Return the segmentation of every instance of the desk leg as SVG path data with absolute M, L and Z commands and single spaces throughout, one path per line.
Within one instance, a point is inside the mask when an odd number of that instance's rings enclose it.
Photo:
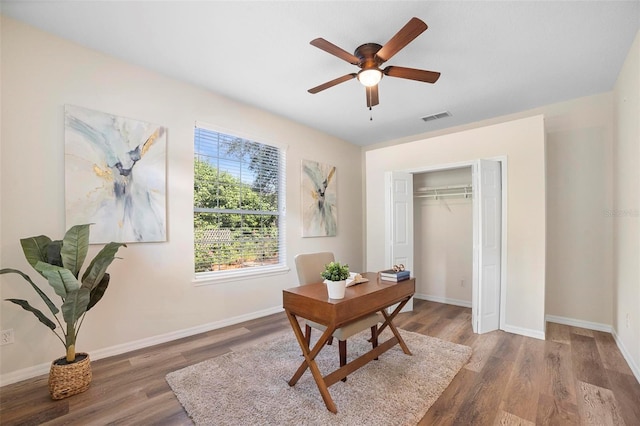
M 316 383 L 327 409 L 333 413 L 337 413 L 337 408 L 329 393 L 328 388 L 314 359 L 335 331 L 335 327 L 328 327 L 322 335 L 311 351 L 303 334 L 296 316 L 285 309 L 286 313 L 302 351 L 305 359 L 289 382 L 289 386 L 294 386 L 308 367 L 309 368 Z
M 388 325 L 394 335 L 397 339 L 404 353 L 408 355 L 412 355 L 411 351 L 410 351 L 397 329 L 393 323 L 393 320 L 410 299 L 411 298 L 407 298 L 399 304 L 396 308 L 390 315 L 383 309 L 381 312 L 385 319 L 385 321 L 382 326 L 378 330 L 378 334 Z

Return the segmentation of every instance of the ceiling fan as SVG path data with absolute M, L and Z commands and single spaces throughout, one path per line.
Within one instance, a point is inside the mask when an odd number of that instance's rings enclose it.
M 420 19 L 414 17 L 383 46 L 376 43 L 367 43 L 357 47 L 353 55 L 322 38 L 317 38 L 311 41 L 310 44 L 337 57 L 361 68 L 360 72 L 347 74 L 310 89 L 307 92 L 314 94 L 349 80 L 356 78 L 365 86 L 367 107 L 371 107 L 379 104 L 378 84 L 384 75 L 430 83 L 435 83 L 440 76 L 439 72 L 394 66 L 388 66 L 381 70 L 380 65 L 387 61 L 428 28 L 426 24 Z

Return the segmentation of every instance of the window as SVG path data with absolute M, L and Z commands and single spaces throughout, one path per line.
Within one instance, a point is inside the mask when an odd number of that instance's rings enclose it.
M 285 264 L 284 238 L 284 223 L 285 153 L 284 149 L 201 127 L 196 125 L 194 143 L 195 147 L 194 170 L 194 217 L 195 271 L 197 279 L 224 276 L 244 275 L 249 271 L 262 272 Z

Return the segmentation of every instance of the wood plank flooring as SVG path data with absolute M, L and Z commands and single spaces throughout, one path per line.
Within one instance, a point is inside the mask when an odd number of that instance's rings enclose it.
M 560 425 L 585 424 L 608 425 L 640 425 L 640 386 L 622 356 L 610 334 L 555 324 L 548 324 L 547 340 L 543 341 L 498 331 L 482 335 L 471 333 L 471 309 L 419 300 L 414 300 L 414 312 L 399 315 L 395 323 L 401 328 L 473 347 L 474 352 L 470 360 L 422 419 L 420 425 Z M 268 339 L 275 333 L 290 329 L 287 319 L 282 313 L 102 360 L 93 361 L 93 380 L 89 391 L 60 401 L 52 401 L 47 390 L 47 375 L 0 388 L 0 424 L 5 425 L 190 425 L 191 421 L 165 381 L 166 373 Z

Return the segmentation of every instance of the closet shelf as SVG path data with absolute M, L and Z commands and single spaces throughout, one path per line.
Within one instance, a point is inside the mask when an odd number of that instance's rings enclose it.
M 417 188 L 414 192 L 414 197 L 419 198 L 430 198 L 437 199 L 445 197 L 455 197 L 470 198 L 472 195 L 472 184 L 467 185 L 442 186 L 438 187 L 429 187 Z

